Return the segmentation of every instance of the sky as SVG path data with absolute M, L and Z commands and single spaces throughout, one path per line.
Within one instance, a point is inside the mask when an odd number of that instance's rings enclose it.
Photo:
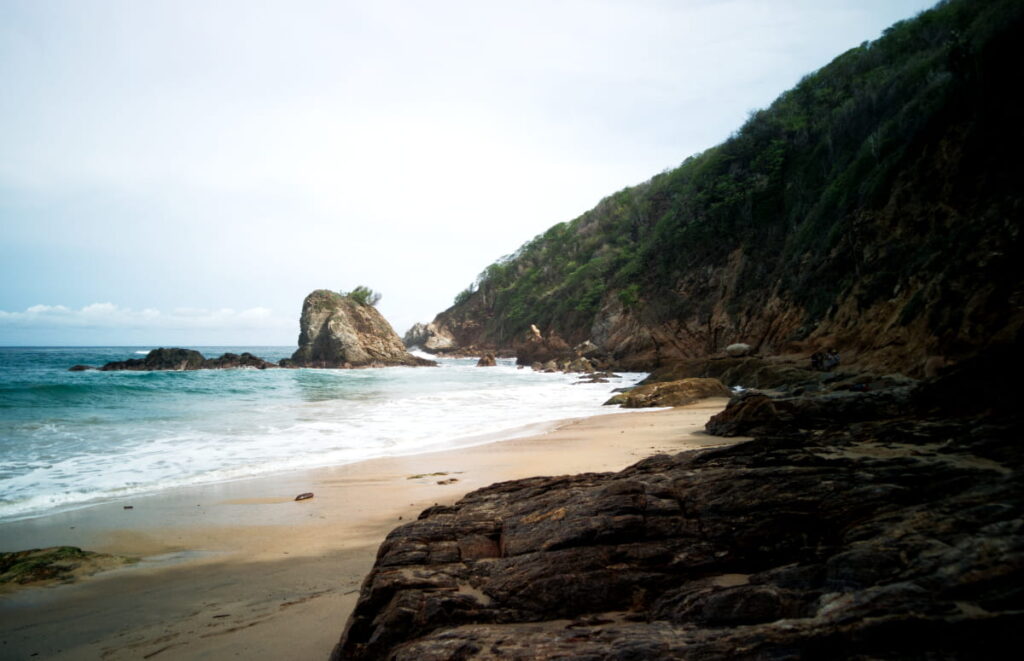
M 378 307 L 399 333 L 443 310 L 485 267 L 556 223 L 574 219 L 611 193 L 641 182 L 726 139 L 757 109 L 836 56 L 934 4 L 915 0 L 649 0 L 386 1 L 0 0 L 0 345 L 295 345 L 302 300 L 313 289 L 349 290 L 361 284 L 383 293 Z

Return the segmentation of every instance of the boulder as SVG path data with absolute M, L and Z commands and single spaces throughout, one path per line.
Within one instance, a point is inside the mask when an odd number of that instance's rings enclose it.
M 407 330 L 402 339 L 403 343 L 407 348 L 418 347 L 422 348 L 427 339 L 427 328 L 425 324 L 417 322 Z
M 434 361 L 419 358 L 408 353 L 400 338 L 376 308 L 330 290 L 316 290 L 308 295 L 304 301 L 300 321 L 299 346 L 290 359 L 283 360 L 281 366 L 331 368 L 437 365 Z
M 689 378 L 675 381 L 641 385 L 612 397 L 604 404 L 609 405 L 617 404 L 625 408 L 682 406 L 709 397 L 732 397 L 732 391 L 717 379 L 709 378 Z
M 752 348 L 749 344 L 741 343 L 734 343 L 725 347 L 725 352 L 732 357 L 741 357 L 750 355 Z
M 560 337 L 557 332 L 553 331 L 544 336 L 536 326 L 531 326 L 530 330 L 526 332 L 524 338 L 516 344 L 515 349 L 517 364 L 528 365 L 538 362 L 545 363 L 552 361 L 571 361 L 578 356 L 565 340 Z
M 564 371 L 571 372 L 591 373 L 595 371 L 594 367 L 588 359 L 583 357 L 578 357 L 568 363 Z
M 491 353 L 487 353 L 480 357 L 476 365 L 478 367 L 483 367 L 496 366 L 497 364 L 495 356 Z
M 430 352 L 443 352 L 456 348 L 456 343 L 450 332 L 442 326 L 434 322 L 426 324 L 416 323 L 407 331 L 403 338 L 403 343 L 408 348 L 417 347 Z

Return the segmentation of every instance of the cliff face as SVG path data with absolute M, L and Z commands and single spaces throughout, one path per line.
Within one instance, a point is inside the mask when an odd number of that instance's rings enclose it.
M 832 346 L 863 366 L 923 375 L 926 364 L 953 363 L 1013 334 L 1024 323 L 1021 218 L 1024 140 L 1012 96 L 1022 83 L 1022 4 L 1008 0 L 987 2 L 953 1 L 893 27 L 880 39 L 849 51 L 753 116 L 730 140 L 645 183 L 616 193 L 576 220 L 558 225 L 492 266 L 433 323 L 460 346 L 513 347 L 533 323 L 545 333 L 555 331 L 572 345 L 590 339 L 623 368 L 649 368 L 686 358 L 716 353 L 733 342 L 746 342 L 761 353 L 808 352 Z
M 300 323 L 299 347 L 289 361 L 282 361 L 282 366 L 297 367 L 366 367 L 434 365 L 436 363 L 410 355 L 393 329 L 374 306 L 362 303 L 328 290 L 315 290 L 304 299 Z

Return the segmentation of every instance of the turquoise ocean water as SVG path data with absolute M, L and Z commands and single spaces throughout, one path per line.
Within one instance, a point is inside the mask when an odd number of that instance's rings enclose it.
M 67 372 L 71 364 L 101 365 L 109 361 L 141 357 L 154 347 L 0 348 L 0 521 L 36 516 L 59 510 L 180 486 L 229 480 L 279 471 L 350 463 L 368 458 L 463 446 L 514 435 L 517 428 L 535 423 L 614 412 L 601 406 L 613 388 L 634 384 L 643 374 L 626 374 L 609 384 L 579 384 L 575 375 L 544 374 L 518 369 L 507 359 L 494 368 L 476 368 L 474 359 L 444 359 L 439 368 L 398 368 L 351 370 L 203 370 L 188 372 Z M 273 362 L 290 355 L 294 347 L 192 347 L 213 358 L 223 353 L 249 351 Z

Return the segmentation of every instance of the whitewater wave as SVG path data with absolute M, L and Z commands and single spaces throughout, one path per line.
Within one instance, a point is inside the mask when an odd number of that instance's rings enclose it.
M 643 374 L 628 374 L 609 384 L 578 384 L 576 375 L 546 374 L 516 369 L 512 360 L 503 358 L 497 367 L 477 368 L 475 359 L 439 359 L 440 369 L 420 369 L 213 371 L 162 373 L 94 373 L 89 377 L 55 375 L 64 382 L 36 384 L 15 409 L 0 409 L 0 435 L 12 440 L 0 447 L 0 472 L 5 478 L 0 501 L 0 520 L 27 517 L 95 502 L 176 487 L 230 480 L 281 471 L 345 464 L 376 457 L 401 455 L 470 445 L 517 434 L 524 426 L 618 411 L 601 407 L 613 388 L 635 384 Z

